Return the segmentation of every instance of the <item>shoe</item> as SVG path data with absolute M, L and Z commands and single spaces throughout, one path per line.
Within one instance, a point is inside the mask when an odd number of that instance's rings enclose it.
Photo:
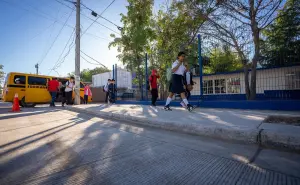
M 183 108 L 186 108 L 186 106 L 183 102 L 179 103 L 181 104 Z
M 62 107 L 64 107 L 64 104 L 62 104 Z
M 164 110 L 168 111 L 172 111 L 172 110 L 169 105 L 166 105 L 164 108 Z
M 150 105 L 156 107 L 156 104 L 152 104 Z
M 187 110 L 190 111 L 190 112 L 194 110 L 194 107 L 192 105 L 188 104 L 187 106 Z

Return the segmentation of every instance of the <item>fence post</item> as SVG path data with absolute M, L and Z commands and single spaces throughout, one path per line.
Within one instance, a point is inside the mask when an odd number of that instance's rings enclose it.
M 148 55 L 147 57 L 147 52 L 145 55 L 145 83 L 146 81 L 145 85 L 146 83 L 145 87 L 146 101 L 148 101 L 148 88 L 147 90 L 148 86 L 148 82 L 147 84 L 148 80 L 148 72 L 147 59 Z
M 114 76 L 115 82 L 115 86 L 117 89 L 117 82 L 118 84 L 117 79 L 117 64 L 115 64 L 115 78 Z
M 201 36 L 202 35 L 198 34 L 198 59 L 199 67 L 200 83 L 200 97 L 202 100 L 203 96 L 203 63 L 201 53 Z
M 112 75 L 112 79 L 114 79 L 115 73 L 115 69 L 113 64 L 112 66 L 112 70 L 113 74 Z

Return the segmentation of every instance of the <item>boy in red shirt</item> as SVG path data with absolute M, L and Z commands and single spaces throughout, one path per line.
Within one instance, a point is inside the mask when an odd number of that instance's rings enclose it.
M 156 102 L 158 97 L 158 88 L 157 79 L 161 77 L 157 74 L 157 70 L 153 69 L 152 72 L 151 76 L 149 77 L 150 87 L 151 92 L 152 96 L 152 106 L 156 106 Z
M 56 97 L 57 93 L 59 89 L 59 81 L 58 83 L 57 78 L 51 78 L 53 79 L 49 81 L 48 84 L 48 91 L 50 92 L 51 98 L 50 107 L 53 107 L 51 106 L 55 107 L 55 102 L 54 104 Z

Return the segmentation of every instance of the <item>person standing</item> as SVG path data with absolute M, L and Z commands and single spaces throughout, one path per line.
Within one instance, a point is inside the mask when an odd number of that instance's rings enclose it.
M 150 87 L 152 98 L 152 106 L 156 106 L 156 102 L 158 97 L 158 88 L 157 79 L 161 78 L 160 77 L 157 73 L 157 70 L 153 69 L 152 72 L 151 76 L 149 77 Z
M 84 104 L 88 104 L 88 97 L 91 97 L 92 95 L 91 88 L 90 90 L 90 85 L 88 84 L 86 84 L 84 90 Z
M 55 107 L 55 102 L 57 93 L 59 89 L 59 81 L 58 83 L 57 78 L 51 78 L 53 79 L 49 81 L 48 84 L 48 90 L 51 96 L 50 108 L 51 107 Z
M 189 104 L 188 100 L 186 99 L 184 86 L 183 77 L 184 74 L 186 69 L 183 63 L 185 58 L 185 53 L 183 52 L 179 52 L 177 56 L 177 60 L 172 64 L 172 76 L 170 92 L 169 96 L 166 101 L 166 103 L 164 109 L 167 110 L 171 110 L 170 108 L 170 104 L 175 93 L 176 94 L 180 94 L 181 98 L 185 105 L 187 105 L 186 108 L 190 111 L 194 110 L 193 109 L 193 106 Z
M 108 87 L 109 95 L 110 104 L 111 103 L 115 103 L 116 95 L 115 94 L 117 90 L 115 84 L 115 80 L 113 79 L 112 78 L 111 82 Z
M 68 104 L 66 105 L 71 105 L 72 103 L 72 96 L 74 85 L 74 77 L 70 77 L 70 80 L 66 82 L 65 93 L 66 97 L 62 103 L 62 105 L 63 107 L 66 102 Z
M 108 103 L 109 92 L 108 89 L 110 82 L 111 84 L 111 79 L 108 79 L 107 84 L 103 87 L 103 91 L 106 93 L 105 102 L 106 103 Z

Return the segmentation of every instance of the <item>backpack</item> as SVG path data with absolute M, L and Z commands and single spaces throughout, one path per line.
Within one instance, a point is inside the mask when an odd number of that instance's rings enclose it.
M 193 75 L 191 71 L 190 74 L 190 85 L 192 85 L 193 87 L 194 83 L 192 79 Z M 184 84 L 187 84 L 186 73 L 185 71 L 184 74 Z
M 169 81 L 170 82 L 172 78 L 172 68 L 167 68 L 166 75 L 167 81 Z
M 103 86 L 103 92 L 108 92 L 108 85 L 107 84 Z

